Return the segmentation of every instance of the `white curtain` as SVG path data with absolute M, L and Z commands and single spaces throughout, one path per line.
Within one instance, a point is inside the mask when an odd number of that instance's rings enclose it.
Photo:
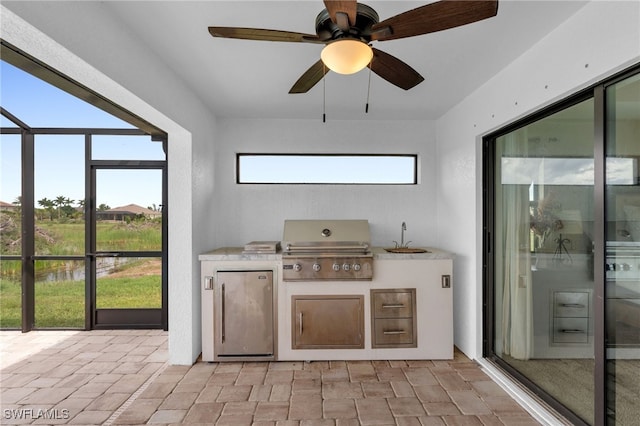
M 501 286 L 497 285 L 496 289 L 502 289 L 501 295 L 498 291 L 496 297 L 498 305 L 502 305 L 500 322 L 495 325 L 500 328 L 500 334 L 502 341 L 502 352 L 514 358 L 524 360 L 529 359 L 532 355 L 533 328 L 531 255 L 530 230 L 529 185 L 501 184 L 501 211 L 497 214 L 502 219 L 496 222 L 497 226 L 502 228 L 500 233 L 501 239 L 497 241 L 499 246 L 497 254 L 503 254 L 497 258 L 502 258 L 502 268 L 498 262 L 496 279 L 502 279 Z M 526 152 L 526 139 L 512 135 L 507 136 L 504 149 L 503 155 L 522 154 Z
M 529 359 L 532 352 L 532 342 L 533 328 L 531 262 L 529 239 L 529 211 L 528 188 L 521 185 L 510 185 L 505 191 L 504 198 L 506 202 L 503 206 L 504 212 L 504 236 L 503 277 L 504 281 L 502 299 L 502 322 L 503 352 L 517 359 Z

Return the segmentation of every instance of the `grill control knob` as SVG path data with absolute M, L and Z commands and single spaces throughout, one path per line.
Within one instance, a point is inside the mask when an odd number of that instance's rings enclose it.
M 341 268 L 339 264 L 338 263 L 334 263 L 332 266 L 333 271 L 337 271 L 336 272 L 340 271 L 340 267 Z
M 360 271 L 361 269 L 361 265 L 357 263 L 353 265 L 353 270 L 356 271 Z
M 318 263 L 314 263 L 312 267 L 312 269 L 316 272 L 320 271 L 321 269 L 321 265 Z
M 299 272 L 301 271 L 302 267 L 302 265 L 297 263 L 293 265 L 293 267 L 294 271 Z
M 351 266 L 352 265 L 344 263 L 342 267 L 344 271 L 349 271 L 351 268 Z

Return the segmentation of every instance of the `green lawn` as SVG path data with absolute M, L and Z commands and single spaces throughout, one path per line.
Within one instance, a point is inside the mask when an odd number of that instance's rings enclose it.
M 55 327 L 70 328 L 84 328 L 85 290 L 84 281 L 57 281 L 59 282 L 37 283 L 35 287 L 36 327 L 41 328 Z M 97 303 L 98 308 L 161 308 L 161 288 L 158 276 L 142 276 L 139 277 L 101 278 L 98 284 Z M 0 328 L 21 328 L 21 290 L 19 282 L 4 279 L 0 279 Z
M 70 261 L 38 260 L 36 264 L 35 305 L 36 328 L 58 327 L 67 328 L 84 328 L 85 306 L 85 280 L 46 281 L 53 279 L 46 276 L 46 271 L 69 268 Z M 96 303 L 98 308 L 161 308 L 160 264 L 147 258 L 122 265 L 111 271 L 109 276 L 98 278 Z M 161 222 L 157 220 L 134 220 L 126 222 L 100 221 L 96 225 L 98 251 L 160 251 L 162 246 Z M 66 255 L 83 256 L 85 252 L 85 222 L 79 218 L 58 220 L 36 220 L 36 255 Z M 0 264 L 0 328 L 21 328 L 21 290 L 20 286 L 21 262 L 2 260 Z M 20 255 L 20 215 L 3 213 L 0 217 L 5 226 L 0 236 L 0 253 L 7 255 Z M 83 261 L 78 261 L 71 269 L 82 268 Z
M 97 249 L 105 251 L 160 251 L 162 246 L 161 222 L 157 220 L 141 220 L 128 222 L 99 221 L 96 225 L 97 241 Z M 37 255 L 83 255 L 85 251 L 85 222 L 81 220 L 72 220 L 64 222 L 41 220 L 36 222 L 36 235 L 35 242 Z M 10 224 L 4 228 L 0 238 L 0 253 L 7 255 L 20 255 L 20 244 L 11 244 L 20 239 L 20 218 L 12 216 Z M 4 214 L 0 219 L 6 220 L 8 216 Z

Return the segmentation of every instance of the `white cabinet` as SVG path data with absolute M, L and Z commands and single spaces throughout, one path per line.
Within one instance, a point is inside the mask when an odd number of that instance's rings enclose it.
M 588 343 L 589 331 L 590 303 L 589 305 L 590 295 L 588 291 L 555 291 L 553 294 L 553 321 L 552 340 L 554 344 L 571 343 Z
M 452 293 L 455 280 L 451 280 L 452 272 L 452 259 L 409 258 L 399 255 L 394 257 L 374 259 L 374 275 L 372 281 L 362 282 L 343 281 L 339 282 L 280 282 L 278 290 L 278 332 L 279 336 L 278 359 L 294 361 L 307 360 L 366 360 L 453 359 L 453 300 Z M 364 319 L 364 340 L 362 348 L 304 347 L 297 345 L 298 322 L 296 300 L 311 299 L 323 295 L 338 298 L 358 296 L 363 299 Z M 384 299 L 385 304 L 406 305 L 401 308 L 386 308 L 387 313 L 376 312 L 376 304 L 382 304 Z
M 374 249 L 374 272 L 372 281 L 285 282 L 282 278 L 282 260 L 280 254 L 258 255 L 243 255 L 241 248 L 225 248 L 201 255 L 202 337 L 202 361 L 214 361 L 219 351 L 214 351 L 216 330 L 216 312 L 222 311 L 222 306 L 215 304 L 215 282 L 207 281 L 206 277 L 215 277 L 220 271 L 246 271 L 257 270 L 273 272 L 274 322 L 275 332 L 273 337 L 275 348 L 273 359 L 284 361 L 344 360 L 399 360 L 424 359 L 441 360 L 453 358 L 453 288 L 455 281 L 452 277 L 453 257 L 450 253 L 435 251 L 419 255 L 389 254 L 380 249 Z M 338 329 L 330 323 L 348 323 L 347 331 L 334 335 L 328 332 Z M 337 321 L 334 317 L 336 310 L 328 307 L 333 303 L 343 319 Z M 381 303 L 404 306 L 382 308 Z M 301 325 L 304 332 L 298 335 Z M 299 322 L 300 312 L 304 318 Z
M 590 272 L 591 267 L 587 260 L 577 255 L 573 255 L 573 263 L 568 267 L 564 265 L 555 266 L 548 262 L 539 262 L 543 265 L 532 272 L 532 297 L 533 323 L 532 358 L 593 358 L 594 321 L 593 298 L 593 289 L 594 283 Z

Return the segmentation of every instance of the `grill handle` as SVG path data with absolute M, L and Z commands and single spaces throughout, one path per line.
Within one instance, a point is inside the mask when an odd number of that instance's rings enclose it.
M 326 253 L 330 252 L 339 253 L 367 253 L 370 245 L 365 243 L 361 244 L 328 245 L 324 244 L 312 245 L 296 245 L 289 243 L 285 247 L 285 251 L 289 253 Z

